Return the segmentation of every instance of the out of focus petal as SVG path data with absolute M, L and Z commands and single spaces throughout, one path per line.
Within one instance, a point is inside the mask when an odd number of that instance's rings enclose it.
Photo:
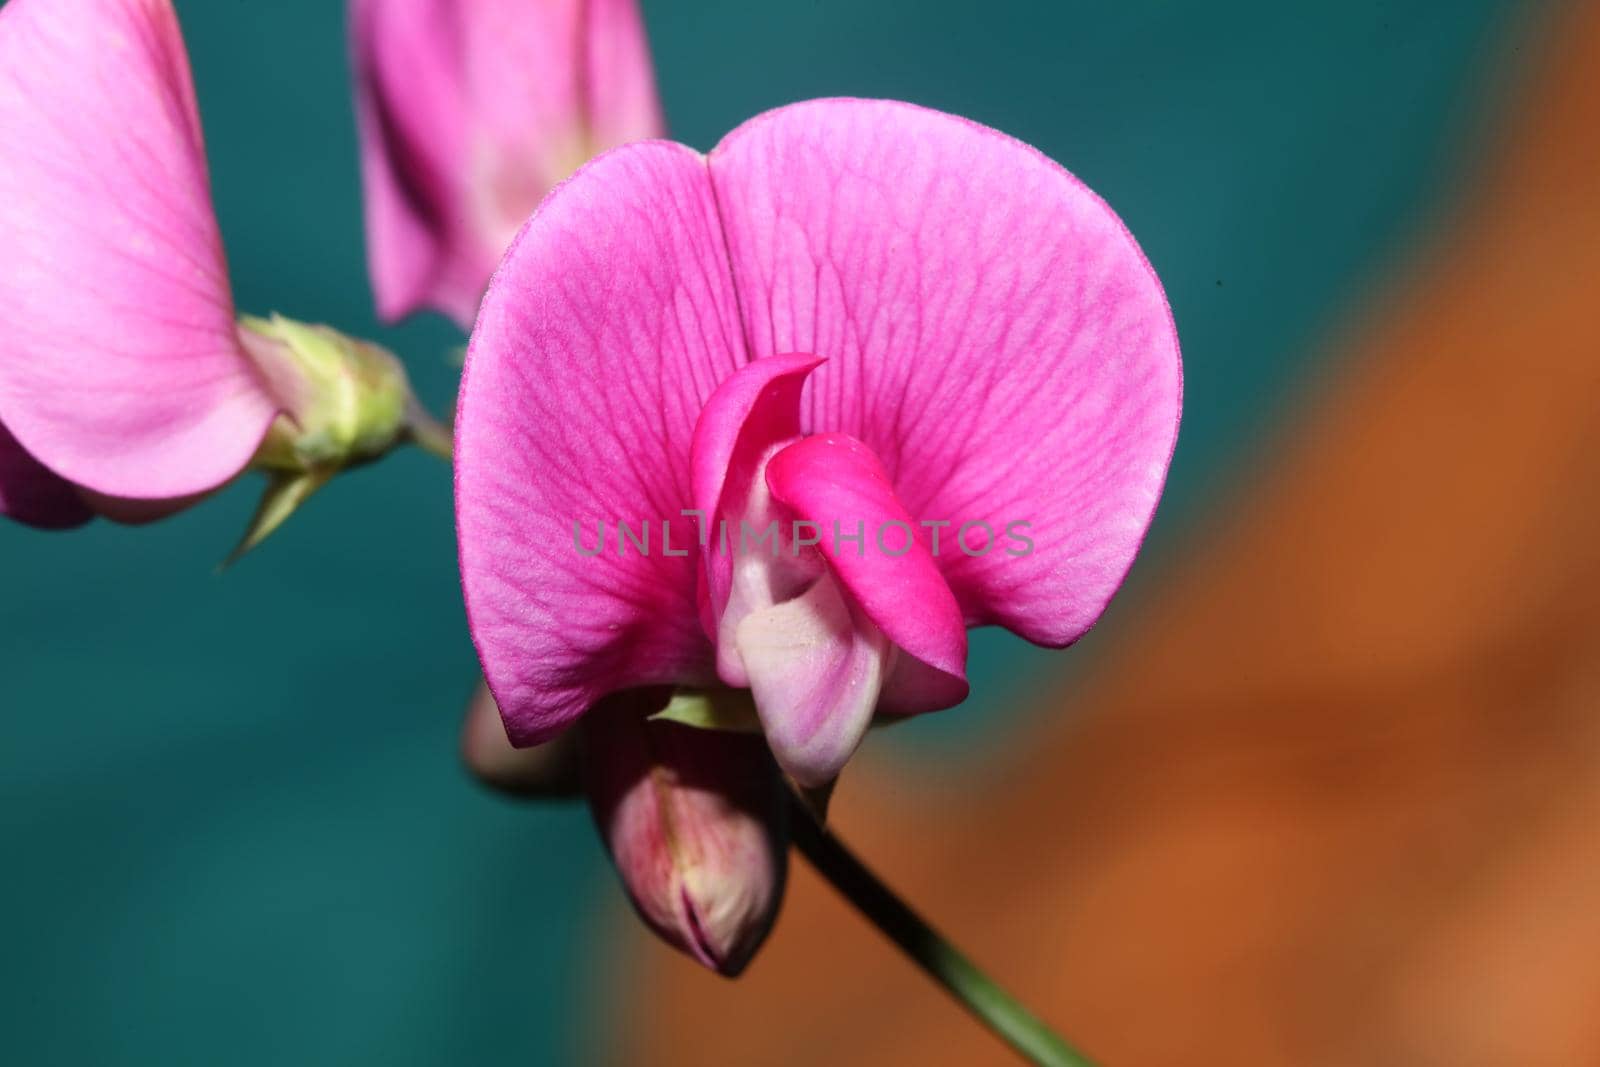
M 169 0 L 13 0 L 0 10 L 0 140 L 6 156 L 0 171 L 0 242 L 7 262 L 0 274 L 0 410 L 10 431 L 36 459 L 71 482 L 107 495 L 144 499 L 180 498 L 217 487 L 245 467 L 277 411 L 274 401 L 237 341 L 221 243 L 212 209 L 202 139 L 185 50 Z
M 355 0 L 350 11 L 367 219 L 369 266 L 380 314 L 391 320 L 426 306 L 436 308 L 469 327 L 489 278 L 516 232 L 548 191 L 594 154 L 629 141 L 659 136 L 661 123 L 647 43 L 635 1 L 625 0 Z
M 467 135 L 463 116 L 467 106 L 453 0 L 352 0 L 350 18 L 369 271 L 379 314 L 386 320 L 396 320 L 430 301 L 459 321 L 470 322 L 482 290 L 445 279 L 449 234 L 456 223 L 450 214 L 457 199 Z
M 71 485 L 43 467 L 0 425 L 0 514 L 25 524 L 43 529 L 64 529 L 77 526 L 89 521 L 93 514 Z
M 637 0 L 589 0 L 582 6 L 587 24 L 587 70 L 584 84 L 592 149 L 597 152 L 638 139 L 664 136 L 665 127 L 646 30 Z
M 497 707 L 486 686 L 479 683 L 469 703 L 461 733 L 461 752 L 463 761 L 474 777 L 487 786 L 509 795 L 534 798 L 554 798 L 574 795 L 579 791 L 576 738 L 571 730 L 538 746 L 519 749 L 511 745 Z

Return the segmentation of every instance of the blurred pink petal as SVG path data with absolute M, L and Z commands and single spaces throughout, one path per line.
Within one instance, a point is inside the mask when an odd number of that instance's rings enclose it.
M 785 807 L 780 779 L 758 736 L 705 730 L 644 718 L 655 707 L 648 693 L 630 693 L 611 698 L 594 709 L 581 726 L 583 776 L 597 824 L 636 910 L 661 937 L 713 970 L 731 977 L 741 972 L 770 930 L 782 897 L 787 861 Z
M 247 464 L 278 409 L 237 340 L 220 238 L 212 210 L 201 134 L 186 55 L 168 0 L 13 0 L 0 10 L 0 142 L 6 150 L 0 173 L 0 228 L 7 262 L 0 274 L 0 418 L 31 455 L 69 481 L 109 496 L 163 500 L 201 493 L 226 482 Z
M 41 529 L 64 529 L 80 525 L 92 518 L 93 514 L 71 485 L 50 472 L 31 457 L 0 424 L 0 514 Z
M 470 327 L 488 280 L 514 234 L 548 191 L 594 154 L 627 141 L 659 136 L 662 126 L 644 27 L 635 0 L 352 0 L 351 22 L 367 218 L 369 267 L 380 315 L 391 320 L 430 306 Z

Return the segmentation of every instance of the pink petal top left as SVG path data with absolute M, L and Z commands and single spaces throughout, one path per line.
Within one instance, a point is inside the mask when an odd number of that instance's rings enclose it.
M 0 507 L 19 518 L 63 520 L 61 486 L 50 489 L 41 469 L 94 494 L 160 501 L 203 493 L 231 479 L 248 463 L 280 407 L 239 340 L 218 227 L 213 212 L 200 125 L 189 67 L 175 14 L 168 0 L 13 0 L 0 10 L 0 236 L 7 267 L 0 275 L 0 419 L 13 442 L 0 441 Z M 19 506 L 25 484 L 34 503 L 53 492 L 58 507 L 44 514 Z

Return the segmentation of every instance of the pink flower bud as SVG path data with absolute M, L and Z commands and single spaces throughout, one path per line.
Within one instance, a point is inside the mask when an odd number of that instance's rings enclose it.
M 584 779 L 597 825 L 633 903 L 642 918 L 667 941 L 724 976 L 736 976 L 750 960 L 772 926 L 785 884 L 787 829 L 780 777 L 760 736 L 691 727 L 645 717 L 664 703 L 643 690 L 610 697 L 584 718 L 581 729 Z

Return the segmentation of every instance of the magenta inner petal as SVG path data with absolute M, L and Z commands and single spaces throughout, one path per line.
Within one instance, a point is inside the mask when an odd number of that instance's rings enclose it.
M 842 434 L 814 434 L 776 453 L 765 472 L 774 497 L 798 519 L 809 523 L 819 551 L 863 614 L 902 652 L 926 665 L 933 673 L 907 671 L 903 676 L 906 688 L 895 703 L 901 713 L 952 706 L 968 695 L 965 681 L 966 631 L 961 609 L 937 565 L 926 530 L 900 503 L 880 461 L 864 443 Z M 954 551 L 947 541 L 940 550 Z M 917 700 L 933 703 L 916 708 Z
M 800 594 L 822 570 L 814 554 L 789 551 L 786 511 L 774 505 L 764 475 L 766 463 L 775 452 L 800 436 L 799 411 L 801 391 L 808 375 L 822 362 L 809 354 L 772 356 L 744 366 L 717 387 L 696 422 L 691 455 L 693 488 L 704 551 L 707 601 L 701 615 L 717 648 L 719 675 L 727 685 L 742 687 L 750 685 L 734 636 L 740 620 L 751 611 Z

